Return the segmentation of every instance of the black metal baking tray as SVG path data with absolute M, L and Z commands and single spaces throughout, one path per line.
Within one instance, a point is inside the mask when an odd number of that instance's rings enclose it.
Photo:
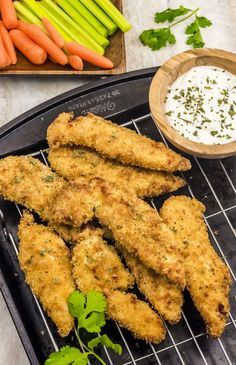
M 188 185 L 174 194 L 194 196 L 205 204 L 206 208 L 205 218 L 209 229 L 210 238 L 215 249 L 229 267 L 233 280 L 230 296 L 231 312 L 224 334 L 218 339 L 209 338 L 206 334 L 204 324 L 199 314 L 193 305 L 188 293 L 185 293 L 185 303 L 183 309 L 183 317 L 180 323 L 174 326 L 167 325 L 167 338 L 163 343 L 154 346 L 134 339 L 130 333 L 109 320 L 105 330 L 115 342 L 121 343 L 124 352 L 120 357 L 109 351 L 101 350 L 101 355 L 108 365 L 135 365 L 174 364 L 198 365 L 205 364 L 216 365 L 236 364 L 236 225 L 236 157 L 232 157 L 222 160 L 202 160 L 190 156 L 193 168 L 184 174 Z M 26 154 L 30 153 L 46 163 L 46 153 L 42 150 L 47 146 L 45 141 L 46 129 L 58 113 L 62 111 L 73 111 L 75 115 L 84 114 L 90 111 L 103 116 L 156 140 L 164 140 L 151 118 L 148 103 L 148 90 L 156 68 L 152 68 L 102 80 L 73 90 L 55 98 L 33 109 L 12 121 L 0 129 L 0 157 L 12 154 Z M 67 343 L 73 343 L 73 337 L 62 339 L 58 336 L 54 325 L 41 308 L 25 282 L 17 260 L 17 227 L 20 217 L 21 207 L 0 199 L 0 286 L 12 317 L 32 365 L 41 365 L 50 352 Z M 159 208 L 168 195 L 159 198 L 153 199 L 152 204 Z

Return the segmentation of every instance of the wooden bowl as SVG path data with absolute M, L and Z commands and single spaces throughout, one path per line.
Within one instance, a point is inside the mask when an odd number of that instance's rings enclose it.
M 217 145 L 205 144 L 192 141 L 182 136 L 170 126 L 170 125 L 165 114 L 165 100 L 168 88 L 178 77 L 186 72 L 194 66 L 213 66 L 222 68 L 236 75 L 236 54 L 228 52 L 223 50 L 217 49 L 202 48 L 202 49 L 189 50 L 179 54 L 169 59 L 157 72 L 152 80 L 149 92 L 149 103 L 152 116 L 156 124 L 167 139 L 174 145 L 185 152 L 204 158 L 222 158 L 236 154 L 236 141 L 230 142 L 225 144 Z

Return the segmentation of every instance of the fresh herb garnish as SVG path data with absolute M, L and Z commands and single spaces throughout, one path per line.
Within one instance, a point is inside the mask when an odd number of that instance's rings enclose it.
M 187 14 L 190 10 L 186 8 L 181 5 L 180 7 L 176 9 L 172 9 L 168 8 L 165 10 L 161 12 L 157 12 L 154 17 L 156 23 L 162 23 L 167 22 L 165 21 L 171 22 L 176 18 L 183 15 Z
M 147 45 L 153 50 L 157 50 L 163 47 L 167 46 L 167 44 L 175 44 L 176 42 L 175 36 L 171 33 L 170 28 L 163 28 L 159 29 L 152 29 L 146 30 L 141 33 L 140 38 L 141 42 L 145 45 Z
M 176 39 L 174 35 L 171 31 L 171 28 L 193 16 L 195 16 L 195 20 L 191 24 L 187 26 L 185 32 L 188 36 L 185 44 L 191 45 L 195 48 L 202 48 L 205 44 L 203 40 L 201 32 L 201 28 L 205 28 L 212 25 L 211 21 L 205 17 L 201 16 L 197 16 L 199 8 L 192 10 L 185 7 L 181 5 L 176 9 L 171 9 L 169 8 L 161 12 L 157 12 L 154 17 L 155 23 L 163 23 L 167 21 L 170 23 L 168 27 L 156 29 L 151 29 L 145 30 L 140 34 L 139 38 L 141 42 L 145 45 L 149 47 L 153 50 L 157 50 L 167 46 L 167 44 L 176 44 Z M 181 19 L 173 23 L 171 22 L 178 17 L 182 17 Z
M 95 347 L 99 345 L 106 346 L 106 348 L 112 349 L 117 354 L 121 355 L 122 349 L 119 344 L 114 344 L 106 334 L 99 336 L 99 335 L 91 340 L 86 345 L 83 341 L 80 334 L 81 329 L 85 330 L 90 333 L 99 333 L 106 322 L 105 320 L 106 300 L 103 294 L 93 290 L 85 294 L 75 290 L 68 298 L 68 308 L 70 313 L 76 320 L 77 324 L 74 329 L 76 337 L 82 350 L 81 352 L 78 348 L 67 346 L 62 347 L 59 351 L 52 353 L 46 361 L 44 365 L 87 365 L 89 360 L 89 356 L 94 356 L 102 365 L 106 365 L 106 364 L 97 353 L 94 352 Z
M 187 39 L 186 44 L 191 45 L 195 48 L 200 48 L 204 47 L 205 43 L 204 43 L 200 29 L 200 28 L 204 28 L 208 27 L 212 25 L 212 22 L 208 19 L 205 17 L 201 17 L 195 16 L 195 20 L 189 25 L 187 27 L 185 31 L 186 34 L 189 35 Z

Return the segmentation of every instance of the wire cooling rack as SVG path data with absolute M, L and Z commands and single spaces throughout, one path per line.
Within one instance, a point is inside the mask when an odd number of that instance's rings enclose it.
M 186 195 L 197 198 L 206 206 L 205 221 L 207 225 L 211 242 L 216 251 L 230 271 L 233 281 L 230 294 L 231 312 L 224 333 L 219 339 L 213 339 L 206 334 L 204 323 L 194 306 L 188 293 L 185 293 L 185 303 L 183 308 L 181 321 L 173 326 L 165 323 L 167 333 L 166 340 L 158 345 L 148 344 L 133 338 L 131 334 L 113 321 L 109 321 L 104 330 L 113 340 L 122 345 L 123 353 L 120 357 L 104 347 L 101 351 L 101 355 L 106 363 L 110 365 L 135 365 L 174 364 L 198 365 L 205 364 L 216 365 L 236 364 L 236 157 L 232 157 L 222 160 L 203 160 L 191 156 L 192 169 L 182 174 L 187 183 L 185 187 L 171 195 Z M 0 264 L 5 270 L 7 264 L 9 277 L 7 283 L 20 317 L 19 321 L 27 332 L 35 357 L 33 365 L 42 364 L 49 353 L 56 350 L 62 345 L 75 343 L 72 335 L 65 339 L 59 337 L 54 326 L 24 281 L 24 277 L 19 267 L 17 259 L 18 246 L 17 233 L 17 225 L 21 215 L 22 207 L 0 199 L 0 219 L 2 227 L 1 246 L 2 260 Z M 157 141 L 163 141 L 168 147 L 169 145 L 154 123 L 149 113 L 144 115 L 141 112 L 139 117 L 128 121 L 122 125 Z M 157 211 L 170 195 L 166 194 L 148 201 Z M 47 164 L 47 153 L 42 150 L 32 153 L 32 155 Z M 96 360 L 91 360 L 91 365 L 97 364 Z

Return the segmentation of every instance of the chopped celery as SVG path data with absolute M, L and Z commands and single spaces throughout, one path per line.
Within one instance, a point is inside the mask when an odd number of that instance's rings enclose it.
M 64 23 L 59 24 L 57 23 L 55 18 L 48 13 L 40 6 L 40 2 L 35 0 L 22 0 L 22 3 L 26 6 L 33 12 L 34 12 L 37 17 L 41 19 L 44 17 L 48 18 L 48 19 L 57 30 L 67 43 L 73 39 L 68 35 L 64 29 L 65 28 Z
M 20 21 L 24 21 L 24 22 L 29 24 L 29 21 L 20 13 L 16 10 L 17 19 L 22 20 Z
M 123 32 L 126 32 L 131 29 L 131 25 L 130 24 L 110 0 L 95 0 L 95 1 L 117 25 Z
M 73 36 L 82 39 L 77 41 L 81 43 L 89 48 L 102 55 L 104 54 L 104 49 L 94 41 L 91 37 L 87 35 L 87 33 L 68 16 L 62 9 L 51 0 L 42 0 L 40 3 L 43 8 L 48 9 L 55 17 L 59 17 L 61 20 L 65 22 L 67 28 L 70 29 L 71 33 L 73 33 Z
M 117 26 L 105 12 L 92 0 L 80 0 L 83 5 L 98 19 L 99 19 L 102 24 L 108 29 L 108 34 L 110 35 L 114 33 L 118 28 Z
M 43 25 L 42 24 L 41 20 L 36 16 L 26 7 L 19 1 L 14 1 L 14 6 L 18 13 L 19 13 L 26 19 L 28 23 L 30 23 L 34 24 L 38 26 L 43 30 L 45 31 L 45 29 Z
M 58 5 L 78 24 L 79 24 L 84 31 L 96 42 L 104 48 L 108 46 L 109 42 L 107 39 L 102 36 L 86 21 L 82 15 L 76 11 L 74 7 L 70 5 L 70 3 L 66 0 L 55 0 Z
M 80 0 L 67 0 L 87 21 L 94 28 L 104 37 L 107 38 L 108 36 L 108 30 L 92 13 L 82 4 Z

